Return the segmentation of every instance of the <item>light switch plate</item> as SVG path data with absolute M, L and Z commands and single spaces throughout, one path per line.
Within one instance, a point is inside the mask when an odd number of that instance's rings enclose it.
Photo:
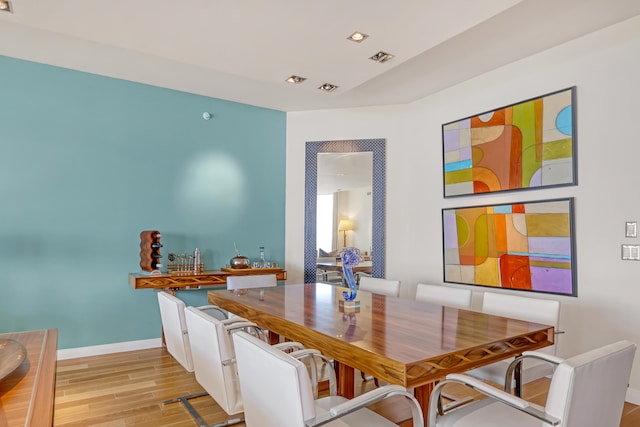
M 622 247 L 622 259 L 625 260 L 636 260 L 640 261 L 640 245 L 627 245 L 623 244 Z
M 637 222 L 635 221 L 627 221 L 625 224 L 625 234 L 627 238 L 636 238 L 637 236 Z

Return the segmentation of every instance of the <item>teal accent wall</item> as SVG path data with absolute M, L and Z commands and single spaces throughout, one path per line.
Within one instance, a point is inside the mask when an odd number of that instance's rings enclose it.
M 161 337 L 161 327 L 156 295 L 152 290 L 133 290 L 128 283 L 128 273 L 139 271 L 139 232 L 157 229 L 163 234 L 162 262 L 166 265 L 168 252 L 190 252 L 199 247 L 207 269 L 220 269 L 234 255 L 233 242 L 248 258 L 258 257 L 258 246 L 265 246 L 267 258 L 284 265 L 285 156 L 286 113 L 0 56 L 0 74 L 3 80 L 0 99 L 0 333 L 53 327 L 59 330 L 59 349 L 81 347 Z M 206 304 L 205 291 L 180 292 L 188 304 Z M 208 121 L 201 117 L 206 110 L 214 116 Z

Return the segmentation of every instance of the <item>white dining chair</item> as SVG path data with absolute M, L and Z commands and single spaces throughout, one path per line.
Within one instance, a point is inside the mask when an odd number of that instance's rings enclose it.
M 417 287 L 415 299 L 418 301 L 427 302 L 439 305 L 468 310 L 471 308 L 472 298 L 471 290 L 438 285 L 419 283 Z M 442 393 L 442 396 L 450 402 L 446 406 L 447 409 L 466 404 L 474 399 L 470 397 L 459 398 L 447 393 Z
M 275 274 L 265 274 L 263 275 L 231 275 L 227 277 L 226 282 L 227 289 L 239 291 L 243 289 L 253 289 L 258 288 L 273 287 L 277 286 L 277 278 Z M 228 317 L 232 318 L 237 315 L 234 313 L 228 313 Z
M 362 276 L 359 280 L 359 289 L 361 290 L 383 295 L 390 296 L 398 297 L 400 292 L 400 281 L 381 278 L 375 278 L 366 276 Z
M 358 289 L 369 292 L 394 297 L 398 297 L 400 292 L 400 280 L 395 280 L 380 278 L 376 278 L 368 276 L 361 276 L 359 279 Z M 377 387 L 379 384 L 378 379 L 361 371 L 361 377 L 363 381 L 374 380 Z
M 163 335 L 167 351 L 189 372 L 193 372 L 193 363 L 189 341 L 189 337 L 184 315 L 185 305 L 183 301 L 167 292 L 161 291 L 157 294 L 161 318 Z M 224 320 L 227 316 L 225 311 L 215 306 L 209 305 L 198 307 L 198 309 L 206 311 L 210 315 Z
M 422 412 L 415 397 L 399 385 L 390 385 L 378 388 L 349 400 L 343 397 L 333 395 L 317 399 L 313 395 L 309 376 L 304 364 L 288 355 L 272 348 L 265 343 L 246 333 L 238 332 L 233 337 L 235 347 L 240 385 L 243 393 L 245 418 L 247 427 L 310 427 L 322 425 L 338 427 L 397 426 L 392 422 L 365 407 L 393 396 L 403 396 L 408 403 L 412 414 L 412 425 L 416 427 L 424 425 Z
M 471 308 L 472 296 L 472 292 L 468 289 L 455 288 L 447 286 L 419 283 L 417 287 L 415 299 L 418 301 L 429 302 L 440 305 L 464 309 L 468 310 Z
M 243 399 L 238 378 L 234 347 L 231 335 L 239 331 L 247 332 L 264 342 L 265 338 L 255 323 L 244 320 L 226 324 L 194 307 L 186 307 L 185 318 L 190 337 L 190 344 L 196 381 L 201 385 L 206 393 L 197 393 L 166 400 L 164 405 L 180 401 L 187 409 L 199 426 L 204 427 L 209 426 L 190 402 L 194 398 L 209 394 L 230 417 L 243 412 Z M 326 379 L 329 383 L 329 390 L 335 392 L 336 388 L 335 373 L 330 362 L 318 350 L 308 349 L 298 342 L 284 342 L 269 347 L 281 352 L 289 351 L 291 356 L 304 362 L 312 377 L 312 390 L 317 397 L 317 381 Z M 243 422 L 245 418 L 239 417 L 215 424 L 216 427 L 229 425 Z M 326 376 L 321 378 L 320 371 Z
M 555 355 L 557 347 L 557 338 L 560 333 L 559 329 L 560 304 L 558 300 L 536 298 L 490 292 L 485 292 L 483 297 L 482 308 L 483 313 L 522 320 L 541 324 L 554 326 L 556 333 L 554 345 L 539 350 L 544 353 Z M 504 383 L 507 368 L 513 359 L 511 358 L 466 372 L 471 376 L 499 384 Z M 521 378 L 521 384 L 525 384 L 534 380 L 551 374 L 553 370 L 551 365 L 532 360 L 522 365 Z M 516 387 L 516 393 L 520 394 L 519 383 Z
M 343 279 L 342 270 L 328 269 L 319 263 L 329 262 L 335 265 L 336 261 L 336 257 L 325 257 L 323 258 L 317 258 L 316 263 L 316 281 L 335 285 L 343 283 Z
M 610 427 L 619 426 L 637 344 L 626 341 L 619 341 L 567 359 L 563 359 L 541 352 L 525 352 L 522 358 L 533 358 L 544 361 L 556 367 L 552 377 L 545 405 L 541 406 L 535 403 L 527 401 L 509 393 L 510 378 L 505 384 L 507 391 L 497 388 L 469 376 L 461 374 L 450 374 L 435 387 L 431 395 L 428 413 L 428 427 L 542 427 L 546 426 L 569 427 Z M 440 393 L 451 383 L 462 384 L 473 389 L 488 397 L 447 412 L 441 411 L 438 405 Z
M 341 259 L 337 251 L 335 253 L 333 257 L 331 254 L 319 249 L 319 255 L 316 259 L 316 281 L 331 284 L 341 284 L 343 281 L 342 270 L 335 268 L 328 269 L 321 263 L 329 263 L 333 266 L 337 265 L 336 263 Z
M 266 274 L 262 275 L 231 275 L 226 278 L 227 285 L 227 289 L 232 290 L 255 288 L 273 287 L 277 286 L 277 278 L 275 274 Z

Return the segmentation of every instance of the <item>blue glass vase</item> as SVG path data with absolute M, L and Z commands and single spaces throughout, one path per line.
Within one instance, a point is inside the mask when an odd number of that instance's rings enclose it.
M 343 263 L 343 273 L 346 281 L 350 291 L 343 291 L 343 296 L 345 301 L 351 301 L 355 300 L 357 293 L 357 289 L 355 280 L 352 269 L 351 267 L 345 267 Z
M 357 248 L 344 248 L 341 253 L 342 267 L 345 280 L 349 288 L 349 291 L 344 291 L 343 294 L 344 300 L 348 302 L 355 300 L 357 293 L 356 281 L 352 269 L 352 267 L 358 264 L 361 261 L 360 252 Z

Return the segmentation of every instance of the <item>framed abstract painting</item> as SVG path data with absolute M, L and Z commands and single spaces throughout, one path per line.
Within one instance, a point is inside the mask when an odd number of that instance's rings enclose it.
M 514 289 L 538 292 L 577 296 L 573 210 L 573 198 L 443 209 L 442 214 L 443 228 L 444 278 L 445 282 Z
M 444 189 L 444 198 L 484 193 L 576 185 L 575 157 L 576 137 L 576 111 L 575 107 L 576 87 L 566 89 L 442 125 Z

